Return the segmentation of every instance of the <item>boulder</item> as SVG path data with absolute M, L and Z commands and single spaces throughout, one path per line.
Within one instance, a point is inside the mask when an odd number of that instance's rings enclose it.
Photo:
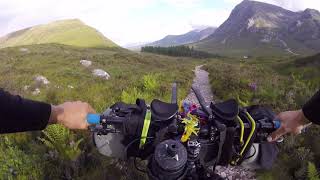
M 29 49 L 25 48 L 20 48 L 19 50 L 22 52 L 29 52 Z
M 227 176 L 228 175 L 224 172 L 221 172 L 220 176 L 223 178 L 226 178 Z
M 41 89 L 37 88 L 32 92 L 32 95 L 39 95 L 41 91 L 39 90 Z
M 94 69 L 92 72 L 93 75 L 99 77 L 103 78 L 108 80 L 110 77 L 110 75 L 105 71 L 101 69 Z
M 88 67 L 92 65 L 92 61 L 86 60 L 80 60 L 80 64 L 84 66 L 84 67 Z
M 30 85 L 25 85 L 23 88 L 24 91 L 27 91 L 30 87 Z
M 45 85 L 51 84 L 50 83 L 46 77 L 39 75 L 40 76 L 36 76 L 34 80 L 35 80 L 35 81 L 38 86 Z

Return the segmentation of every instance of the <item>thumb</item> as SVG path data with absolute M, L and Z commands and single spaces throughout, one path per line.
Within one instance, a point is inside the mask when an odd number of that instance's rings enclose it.
M 281 137 L 286 134 L 287 134 L 287 133 L 284 127 L 282 125 L 281 127 L 272 133 L 267 139 L 269 142 L 272 142 L 276 141 Z
M 284 114 L 282 113 L 280 113 L 274 117 L 274 121 L 280 121 L 281 123 L 282 119 L 284 119 L 283 115 L 284 117 Z

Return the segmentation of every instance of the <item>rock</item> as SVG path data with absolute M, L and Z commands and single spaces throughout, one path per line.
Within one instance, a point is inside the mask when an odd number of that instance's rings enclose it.
M 92 73 L 94 76 L 100 77 L 108 80 L 110 77 L 110 75 L 105 71 L 101 69 L 94 69 Z
M 80 65 L 81 63 L 84 67 L 88 67 L 92 65 L 92 61 L 86 60 L 80 60 Z
M 215 170 L 218 171 L 223 167 L 221 166 L 216 166 Z
M 41 89 L 37 88 L 32 92 L 32 95 L 39 95 L 41 91 L 39 90 Z
M 224 172 L 221 172 L 220 176 L 223 178 L 226 178 L 227 176 L 228 175 Z
M 24 91 L 27 91 L 30 87 L 30 85 L 25 85 L 23 88 Z
M 36 83 L 39 85 L 46 85 L 50 84 L 50 83 L 46 77 L 39 75 L 40 76 L 36 76 L 35 79 Z
M 19 51 L 24 52 L 29 52 L 29 49 L 25 48 L 20 48 Z
M 68 88 L 73 89 L 75 88 L 71 85 L 68 85 Z

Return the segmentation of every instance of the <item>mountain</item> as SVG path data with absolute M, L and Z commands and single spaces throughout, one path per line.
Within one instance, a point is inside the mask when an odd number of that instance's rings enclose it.
M 279 55 L 277 54 L 285 55 L 310 54 L 320 51 L 320 15 L 319 11 L 311 9 L 306 9 L 305 11 L 295 12 L 287 10 L 277 6 L 260 2 L 245 0 L 234 8 L 229 17 L 212 35 L 193 45 L 196 48 L 214 53 L 238 55 Z
M 123 47 L 130 50 L 135 51 L 140 51 L 141 47 L 146 46 L 144 45 L 151 43 L 149 42 L 137 42 L 135 43 L 130 43 L 123 46 L 121 47 Z
M 180 35 L 169 35 L 160 40 L 147 44 L 145 45 L 150 46 L 165 46 L 163 47 L 172 46 L 183 45 L 192 43 L 197 42 L 203 39 L 204 39 L 210 35 L 214 32 L 216 28 L 212 27 L 205 27 L 207 28 L 197 29 L 193 30 L 187 33 Z
M 91 27 L 86 25 L 81 21 L 77 19 L 71 19 L 67 20 L 61 20 L 52 22 L 48 24 L 35 26 L 18 31 L 9 34 L 5 36 L 0 38 L 0 48 L 16 46 L 38 44 L 56 43 L 60 44 L 76 46 L 81 47 L 118 47 L 115 43 L 103 36 L 103 34 L 99 32 L 95 29 Z

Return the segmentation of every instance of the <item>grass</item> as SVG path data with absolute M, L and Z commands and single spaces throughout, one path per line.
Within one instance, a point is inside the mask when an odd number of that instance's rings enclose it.
M 318 56 L 314 56 L 300 59 L 292 59 L 284 58 L 274 59 L 272 58 L 261 61 L 261 59 L 252 59 L 244 62 L 236 59 L 214 60 L 208 61 L 205 67 L 210 73 L 209 76 L 213 91 L 217 97 L 224 100 L 226 99 L 240 97 L 240 99 L 250 105 L 259 104 L 264 104 L 272 107 L 275 112 L 300 109 L 305 102 L 320 88 L 319 84 L 319 61 Z M 286 136 L 284 143 L 280 144 L 280 152 L 277 160 L 272 169 L 258 172 L 258 179 L 308 179 L 308 173 L 315 170 L 307 169 L 310 162 L 315 163 L 315 167 L 320 167 L 319 161 L 320 159 L 319 149 L 320 143 L 313 138 L 319 136 L 319 127 L 311 127 L 306 133 L 297 137 Z M 251 83 L 255 84 L 256 88 L 252 88 Z
M 190 58 L 171 57 L 144 53 L 135 53 L 119 48 L 84 48 L 54 44 L 43 44 L 26 46 L 6 48 L 0 50 L 0 86 L 13 93 L 19 94 L 25 97 L 56 104 L 71 100 L 80 100 L 89 102 L 99 113 L 115 102 L 122 100 L 128 102 L 132 102 L 139 97 L 145 98 L 149 104 L 153 98 L 169 101 L 171 93 L 171 83 L 175 81 L 179 82 L 179 96 L 180 100 L 187 95 L 194 75 L 192 71 L 196 65 L 206 63 L 205 67 L 210 74 L 210 80 L 213 91 L 218 98 L 224 99 L 240 97 L 242 101 L 252 104 L 267 104 L 273 107 L 276 112 L 300 108 L 303 103 L 310 97 L 319 86 L 318 75 L 318 57 L 298 59 L 282 58 L 252 58 L 246 61 L 232 58 L 201 60 Z M 7 142 L 0 146 L 0 157 L 10 153 L 11 161 L 0 165 L 0 178 L 8 179 L 9 165 L 21 173 L 21 177 L 38 179 L 53 178 L 60 179 L 65 175 L 64 169 L 72 168 L 77 173 L 72 176 L 77 179 L 96 179 L 119 178 L 126 175 L 141 180 L 142 176 L 132 171 L 130 167 L 124 165 L 120 168 L 110 159 L 98 154 L 90 140 L 90 134 L 86 132 L 71 132 L 76 136 L 74 140 L 85 139 L 79 146 L 81 153 L 76 162 L 61 163 L 58 159 L 50 156 L 52 149 L 45 147 L 36 137 L 43 136 L 39 132 L 27 133 L 0 136 L 0 142 Z M 280 157 L 272 170 L 258 173 L 260 179 L 283 179 L 302 178 L 307 176 L 307 166 L 310 161 L 318 168 L 320 164 L 319 143 L 314 137 L 319 137 L 319 130 L 313 128 L 308 133 L 295 139 L 289 137 L 281 147 Z M 32 95 L 33 89 L 37 87 L 33 79 L 38 75 L 44 75 L 50 82 L 49 86 L 40 86 L 41 94 L 36 96 Z M 92 77 L 91 71 L 96 68 L 105 69 L 112 77 L 108 80 Z M 93 65 L 87 69 L 78 63 L 82 59 L 92 60 Z M 29 170 L 34 164 L 38 165 L 36 171 Z M 249 84 L 256 83 L 257 88 L 253 89 Z M 12 163 L 20 159 L 22 163 L 16 164 Z M 32 86 L 27 90 L 23 90 L 26 85 Z M 75 89 L 69 89 L 69 84 Z
M 193 76 L 192 70 L 197 62 L 192 59 L 186 58 L 173 58 L 164 56 L 147 54 L 140 54 L 134 53 L 121 49 L 116 50 L 112 49 L 87 49 L 53 44 L 51 45 L 43 45 L 25 46 L 29 52 L 21 52 L 19 47 L 0 50 L 0 85 L 7 88 L 12 91 L 20 93 L 30 98 L 41 100 L 50 100 L 48 97 L 56 96 L 56 103 L 60 103 L 67 100 L 81 100 L 90 102 L 96 108 L 101 111 L 105 106 L 121 100 L 122 91 L 135 87 L 142 89 L 143 79 L 144 75 L 153 74 L 158 74 L 156 79 L 159 87 L 164 93 L 162 97 L 157 97 L 168 100 L 170 96 L 170 87 L 172 82 L 177 81 L 181 84 L 179 89 L 181 97 L 185 96 L 190 87 Z M 31 88 L 35 86 L 34 77 L 38 75 L 43 75 L 51 82 L 49 87 L 40 87 L 41 93 L 39 96 L 32 96 L 31 91 L 23 91 L 24 86 L 31 85 Z M 111 80 L 105 80 L 91 76 L 91 70 L 95 68 L 100 68 L 106 70 L 111 76 Z M 79 62 L 82 59 L 87 59 L 93 62 L 92 67 L 88 68 L 83 67 Z M 73 89 L 68 88 L 69 84 L 75 88 Z
M 69 20 L 62 20 L 53 22 L 48 24 L 35 26 L 31 28 L 24 29 L 10 34 L 6 37 L 0 38 L 0 48 L 7 47 L 26 45 L 39 44 L 56 43 L 81 47 L 118 47 L 115 43 L 105 37 L 99 32 L 95 29 L 86 25 L 79 20 L 75 19 Z
M 83 48 L 54 44 L 47 44 L 45 45 L 35 45 L 6 48 L 0 50 L 0 87 L 13 93 L 18 94 L 31 99 L 43 101 L 50 103 L 57 104 L 67 101 L 78 100 L 88 102 L 95 108 L 97 112 L 102 112 L 107 107 L 118 101 L 122 100 L 131 102 L 138 98 L 144 98 L 149 104 L 153 98 L 158 98 L 165 101 L 169 101 L 171 96 L 171 83 L 177 81 L 179 86 L 179 100 L 183 99 L 189 91 L 192 81 L 194 75 L 192 69 L 204 61 L 188 58 L 170 57 L 158 55 L 139 53 L 135 53 L 119 48 L 106 48 L 102 49 L 92 48 Z M 86 132 L 73 132 L 76 136 L 75 140 L 84 139 L 80 144 L 81 154 L 77 160 L 77 165 L 75 166 L 73 161 L 62 163 L 54 157 L 48 156 L 52 150 L 40 142 L 37 137 L 44 137 L 39 132 L 27 133 L 9 135 L 2 135 L 0 138 L 9 138 L 11 149 L 19 149 L 11 153 L 19 153 L 13 157 L 13 161 L 17 160 L 22 156 L 30 157 L 23 163 L 13 167 L 19 174 L 19 169 L 23 170 L 24 177 L 34 177 L 32 174 L 36 173 L 38 179 L 45 177 L 60 179 L 66 175 L 64 170 L 70 168 L 75 170 L 67 172 L 78 172 L 72 176 L 79 179 L 90 179 L 93 175 L 96 179 L 113 178 L 119 178 L 132 171 L 115 167 L 111 160 L 97 153 L 91 141 L 90 133 Z M 35 76 L 42 75 L 48 78 L 51 83 L 47 86 L 40 86 L 41 93 L 35 96 L 31 93 L 37 86 L 34 81 Z M 96 68 L 100 68 L 108 72 L 112 77 L 108 80 L 101 79 L 92 76 L 91 71 Z M 24 173 L 31 164 L 38 164 L 42 169 L 28 173 Z M 83 67 L 79 61 L 83 59 L 91 60 L 93 63 L 91 67 L 87 68 Z M 4 168 L 4 173 L 9 171 L 8 166 L 9 164 L 5 163 L 0 165 L 0 169 Z M 12 177 L 0 173 L 0 178 Z M 30 85 L 29 90 L 24 90 L 25 85 Z M 27 51 L 21 51 L 21 48 L 27 49 Z M 75 89 L 69 89 L 69 84 Z M 6 153 L 5 147 L 2 153 Z M 101 171 L 101 169 L 106 169 L 106 171 Z

